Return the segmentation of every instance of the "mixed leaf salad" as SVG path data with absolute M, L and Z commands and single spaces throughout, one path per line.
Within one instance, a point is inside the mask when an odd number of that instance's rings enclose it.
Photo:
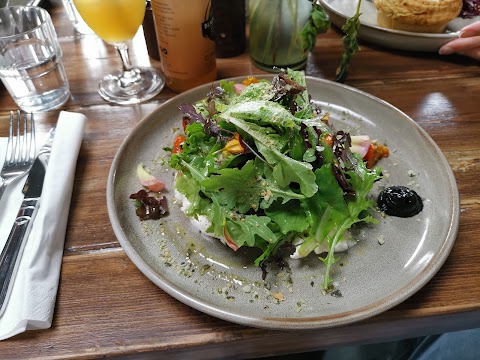
M 325 265 L 323 286 L 326 290 L 332 285 L 331 270 L 337 259 L 334 252 L 337 244 L 350 237 L 348 230 L 356 223 L 373 223 L 377 222 L 370 212 L 377 204 L 369 195 L 374 183 L 381 178 L 381 168 L 374 166 L 378 159 L 388 155 L 388 149 L 364 136 L 351 136 L 348 132 L 333 129 L 328 120 L 329 115 L 311 103 L 303 71 L 286 70 L 278 74 L 271 81 L 248 78 L 242 83 L 222 81 L 210 91 L 206 98 L 193 104 L 182 104 L 184 134 L 175 138 L 169 163 L 176 171 L 175 188 L 185 199 L 183 210 L 187 216 L 207 223 L 206 233 L 221 240 L 234 250 L 244 247 L 258 248 L 258 256 L 254 263 L 260 267 L 280 249 L 296 244 L 295 257 L 305 257 L 319 248 L 328 249 L 325 254 L 316 254 Z

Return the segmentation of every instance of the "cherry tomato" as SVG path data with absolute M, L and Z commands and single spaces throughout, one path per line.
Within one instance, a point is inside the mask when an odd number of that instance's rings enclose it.
M 180 135 L 176 137 L 174 141 L 172 152 L 174 154 L 183 152 L 183 150 L 181 147 L 181 146 L 184 142 L 186 139 L 186 137 L 182 135 Z

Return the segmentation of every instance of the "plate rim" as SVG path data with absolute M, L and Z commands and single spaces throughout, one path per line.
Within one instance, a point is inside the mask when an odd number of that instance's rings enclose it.
M 397 34 L 407 36 L 423 38 L 452 39 L 459 37 L 460 31 L 451 32 L 445 33 L 419 33 L 400 30 L 386 28 L 378 25 L 374 25 L 363 23 L 360 16 L 360 22 L 362 26 L 389 33 Z M 328 10 L 334 13 L 338 16 L 348 19 L 349 18 L 345 14 L 340 12 L 336 9 L 332 7 L 328 0 L 319 0 L 323 6 L 328 7 Z
M 428 283 L 441 268 L 448 257 L 455 242 L 459 226 L 459 212 L 460 206 L 458 189 L 453 172 L 447 160 L 439 147 L 428 134 L 408 115 L 389 103 L 373 95 L 359 89 L 343 84 L 320 78 L 306 76 L 307 86 L 309 82 L 321 82 L 328 86 L 340 87 L 347 91 L 352 91 L 360 95 L 365 96 L 398 113 L 417 130 L 433 149 L 438 160 L 447 171 L 452 214 L 449 218 L 448 231 L 440 249 L 435 253 L 427 267 L 415 276 L 411 281 L 388 296 L 361 308 L 339 314 L 300 318 L 276 317 L 248 317 L 239 312 L 234 313 L 212 306 L 204 301 L 184 293 L 176 286 L 156 272 L 141 256 L 130 243 L 116 214 L 115 193 L 116 170 L 124 150 L 128 145 L 136 132 L 149 122 L 152 117 L 179 97 L 186 97 L 202 88 L 207 89 L 221 80 L 217 80 L 197 87 L 180 94 L 164 102 L 135 125 L 119 147 L 112 162 L 107 181 L 107 189 L 106 194 L 108 215 L 116 237 L 126 254 L 140 271 L 159 288 L 177 300 L 197 310 L 220 319 L 246 326 L 276 330 L 302 330 L 328 328 L 350 324 L 373 317 L 388 310 L 401 303 L 416 293 Z M 229 81 L 244 79 L 247 75 L 223 79 Z M 263 74 L 255 77 L 270 79 L 275 75 Z

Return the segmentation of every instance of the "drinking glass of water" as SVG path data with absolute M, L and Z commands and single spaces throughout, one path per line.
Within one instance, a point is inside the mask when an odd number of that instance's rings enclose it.
M 70 98 L 70 92 L 68 82 L 62 61 L 62 54 L 55 30 L 49 14 L 45 9 L 38 7 L 13 6 L 0 9 L 0 77 L 5 86 L 19 107 L 26 112 L 35 112 L 52 110 L 60 107 Z

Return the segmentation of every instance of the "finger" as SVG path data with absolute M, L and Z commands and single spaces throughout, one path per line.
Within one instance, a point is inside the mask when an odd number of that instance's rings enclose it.
M 479 35 L 480 35 L 480 21 L 477 21 L 473 23 L 462 28 L 460 32 L 460 36 L 463 37 L 462 34 L 463 33 L 467 33 L 465 34 L 471 33 L 474 35 L 472 36 Z
M 474 36 L 476 37 L 463 38 L 459 38 L 449 42 L 440 48 L 439 53 L 442 55 L 447 55 L 458 52 L 463 52 L 480 47 L 480 36 Z
M 478 48 L 471 49 L 463 52 L 463 55 L 467 56 L 476 60 L 480 60 L 480 47 L 476 47 Z
M 480 34 L 479 32 L 472 29 L 462 29 L 459 34 L 459 37 L 462 38 L 467 38 L 472 37 L 479 36 Z

